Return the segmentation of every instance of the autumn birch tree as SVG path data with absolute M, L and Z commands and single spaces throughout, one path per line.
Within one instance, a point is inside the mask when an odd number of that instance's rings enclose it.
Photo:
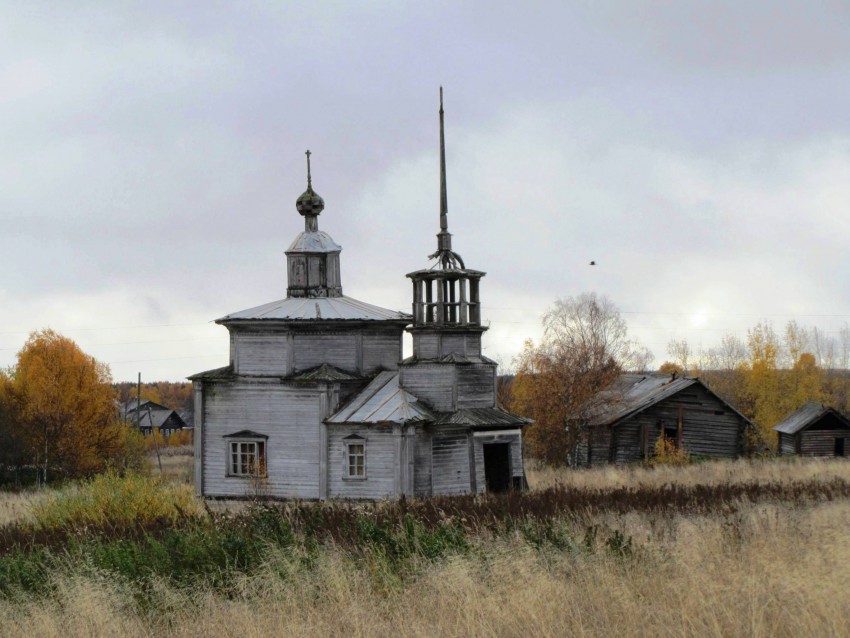
M 628 338 L 627 326 L 616 307 L 607 297 L 585 292 L 581 296 L 558 299 L 542 318 L 544 333 L 540 344 L 527 341 L 516 362 L 517 373 L 513 383 L 511 409 L 536 421 L 526 432 L 526 441 L 530 454 L 552 464 L 565 464 L 577 445 L 579 428 L 599 406 L 595 403 L 598 391 L 606 388 L 626 369 L 645 366 L 652 355 Z
M 85 354 L 74 342 L 49 329 L 32 333 L 18 356 L 17 363 L 10 378 L 8 391 L 17 406 L 19 425 L 35 463 L 39 468 L 42 481 L 47 482 L 55 471 L 66 476 L 85 476 L 104 468 L 121 450 L 126 441 L 128 429 L 118 422 L 109 370 L 106 365 Z

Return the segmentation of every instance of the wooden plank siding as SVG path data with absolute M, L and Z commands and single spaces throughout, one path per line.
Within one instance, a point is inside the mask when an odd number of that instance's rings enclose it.
M 470 432 L 465 429 L 447 429 L 434 432 L 432 436 L 432 494 L 439 495 L 466 494 L 472 491 L 470 465 Z
M 414 452 L 414 495 L 418 497 L 424 497 L 432 495 L 432 439 L 431 432 L 418 425 L 415 429 L 416 434 Z
M 412 394 L 435 410 L 441 412 L 448 412 L 456 410 L 456 394 L 457 386 L 455 378 L 455 366 L 451 364 L 429 363 L 419 363 L 411 366 L 406 365 L 400 366 L 400 385 Z
M 835 440 L 841 438 L 845 439 L 845 455 L 850 454 L 850 430 L 846 429 L 816 429 L 813 427 L 798 433 L 800 440 L 800 445 L 799 449 L 801 455 L 821 457 L 835 457 Z
M 294 367 L 296 371 L 306 370 L 325 363 L 347 371 L 359 371 L 360 367 L 358 357 L 360 350 L 358 342 L 359 335 L 348 332 L 330 333 L 325 332 L 313 334 L 307 333 L 297 335 L 293 342 L 294 346 Z
M 458 365 L 456 369 L 457 389 L 457 409 L 484 407 L 495 407 L 496 366 L 492 364 L 472 364 L 468 365 Z
M 372 375 L 381 370 L 396 370 L 402 358 L 402 342 L 399 333 L 363 333 L 362 338 L 362 345 L 361 365 L 358 373 L 365 375 Z
M 397 469 L 399 462 L 397 450 L 398 434 L 394 433 L 392 426 L 378 426 L 353 428 L 347 425 L 341 426 L 328 426 L 328 497 L 333 498 L 362 499 L 381 499 L 394 496 L 396 492 Z M 346 479 L 347 465 L 345 438 L 354 434 L 361 436 L 365 441 L 365 479 Z
M 413 338 L 413 345 L 414 351 L 419 359 L 436 359 L 440 357 L 440 339 L 438 334 L 434 333 L 414 333 Z
M 250 375 L 270 375 L 285 376 L 291 373 L 289 356 L 291 344 L 287 334 L 239 332 L 232 332 L 232 341 L 234 369 L 235 374 Z
M 324 391 L 314 388 L 294 387 L 268 382 L 238 380 L 233 382 L 209 384 L 205 387 L 203 399 L 203 483 L 205 495 L 217 497 L 236 497 L 251 496 L 259 491 L 286 498 L 319 498 L 320 436 Z M 243 477 L 228 477 L 226 464 L 228 455 L 226 436 L 243 430 L 250 430 L 266 436 L 267 476 L 262 482 Z
M 797 453 L 797 438 L 795 435 L 784 433 L 779 433 L 778 449 L 781 455 L 793 455 Z

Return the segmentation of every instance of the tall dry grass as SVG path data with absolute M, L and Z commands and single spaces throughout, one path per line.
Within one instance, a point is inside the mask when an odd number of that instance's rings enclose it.
M 840 479 L 850 481 L 850 462 L 846 459 L 825 459 L 798 457 L 749 459 L 707 461 L 681 466 L 669 465 L 649 466 L 639 465 L 617 466 L 612 465 L 587 469 L 554 468 L 532 460 L 526 462 L 527 477 L 531 490 L 537 490 L 560 486 L 590 489 L 610 489 L 622 487 L 660 487 L 666 485 L 684 486 L 780 482 Z
M 606 551 L 601 544 L 595 552 L 535 550 L 518 538 L 480 539 L 474 551 L 428 566 L 414 579 L 399 581 L 380 560 L 358 560 L 334 547 L 320 553 L 308 568 L 297 568 L 286 550 L 272 551 L 260 572 L 244 576 L 227 596 L 207 588 L 182 589 L 155 582 L 144 605 L 134 601 L 126 585 L 105 574 L 72 572 L 57 577 L 54 593 L 46 600 L 0 601 L 0 626 L 5 636 L 174 636 L 178 637 L 313 636 L 730 636 L 845 636 L 850 625 L 849 564 L 850 503 L 833 503 L 793 510 L 780 505 L 750 507 L 721 518 L 680 517 L 660 522 L 643 515 L 596 520 L 597 525 L 619 529 L 636 540 L 632 555 Z
M 52 494 L 52 490 L 27 490 L 18 492 L 0 492 L 0 526 L 16 523 L 33 521 L 33 508 L 47 499 Z
M 48 594 L 21 594 L 0 600 L 0 635 L 12 638 L 28 636 L 174 636 L 179 638 L 269 636 L 618 636 L 846 636 L 850 620 L 850 501 L 840 496 L 830 502 L 816 494 L 807 500 L 735 499 L 713 509 L 585 509 L 552 519 L 552 539 L 542 543 L 519 524 L 507 535 L 479 527 L 462 551 L 451 551 L 434 560 L 415 557 L 401 570 L 380 552 L 358 551 L 341 543 L 270 545 L 258 568 L 234 574 L 226 590 L 202 582 L 184 586 L 162 577 L 146 578 L 144 586 L 69 556 L 52 575 Z M 790 462 L 756 461 L 699 464 L 682 468 L 605 468 L 577 472 L 531 467 L 529 481 L 537 491 L 558 484 L 603 491 L 627 487 L 660 488 L 666 485 L 793 484 L 850 479 L 850 462 L 801 459 Z

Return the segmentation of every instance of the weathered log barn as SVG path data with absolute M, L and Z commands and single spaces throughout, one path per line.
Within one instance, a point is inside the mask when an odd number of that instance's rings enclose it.
M 847 442 L 850 438 L 850 420 L 833 408 L 817 402 L 808 402 L 773 428 L 779 434 L 778 448 L 781 455 L 801 455 L 825 457 L 843 457 L 848 455 Z
M 598 410 L 588 423 L 582 425 L 574 460 L 574 466 L 583 467 L 612 463 L 622 464 L 648 459 L 653 456 L 657 440 L 663 436 L 691 454 L 700 456 L 733 458 L 744 454 L 745 431 L 752 426 L 749 420 L 707 388 L 699 379 L 688 377 L 672 378 L 667 375 L 643 374 L 624 374 L 610 387 L 601 392 L 597 398 Z
M 342 294 L 339 245 L 317 226 L 325 202 L 312 188 L 309 150 L 307 188 L 295 204 L 306 225 L 287 251 L 288 285 L 286 298 L 219 318 L 230 334 L 230 362 L 228 366 L 194 375 L 195 411 L 195 481 L 198 492 L 206 497 L 233 498 L 257 495 L 275 498 L 345 498 L 368 499 L 502 491 L 523 486 L 522 428 L 530 422 L 495 405 L 496 364 L 481 352 L 482 323 L 479 285 L 484 272 L 467 268 L 454 250 L 448 230 L 443 112 L 441 94 L 440 123 L 441 208 L 438 247 L 428 268 L 409 273 L 413 291 L 412 315 L 367 304 Z M 402 338 L 405 328 L 412 336 L 412 356 L 402 361 Z

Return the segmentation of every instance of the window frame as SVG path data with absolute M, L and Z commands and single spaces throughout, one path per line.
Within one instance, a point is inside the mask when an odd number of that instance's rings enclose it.
M 367 439 L 357 434 L 353 434 L 343 439 L 343 468 L 342 479 L 348 481 L 360 481 L 367 480 L 368 476 L 367 471 Z M 355 462 L 358 457 L 361 459 L 362 474 L 352 473 L 352 469 L 356 469 L 359 465 Z M 352 451 L 356 446 L 361 448 L 359 452 Z M 356 459 L 353 464 L 352 459 Z
M 264 478 L 268 476 L 268 453 L 267 436 L 253 433 L 226 436 L 225 463 L 227 477 L 250 479 Z M 250 471 L 250 456 L 247 462 L 248 467 L 242 468 L 242 455 L 253 454 L 256 471 Z M 253 453 L 240 448 L 244 445 L 253 446 Z M 234 456 L 239 457 L 235 464 Z M 235 466 L 239 466 L 239 472 Z

